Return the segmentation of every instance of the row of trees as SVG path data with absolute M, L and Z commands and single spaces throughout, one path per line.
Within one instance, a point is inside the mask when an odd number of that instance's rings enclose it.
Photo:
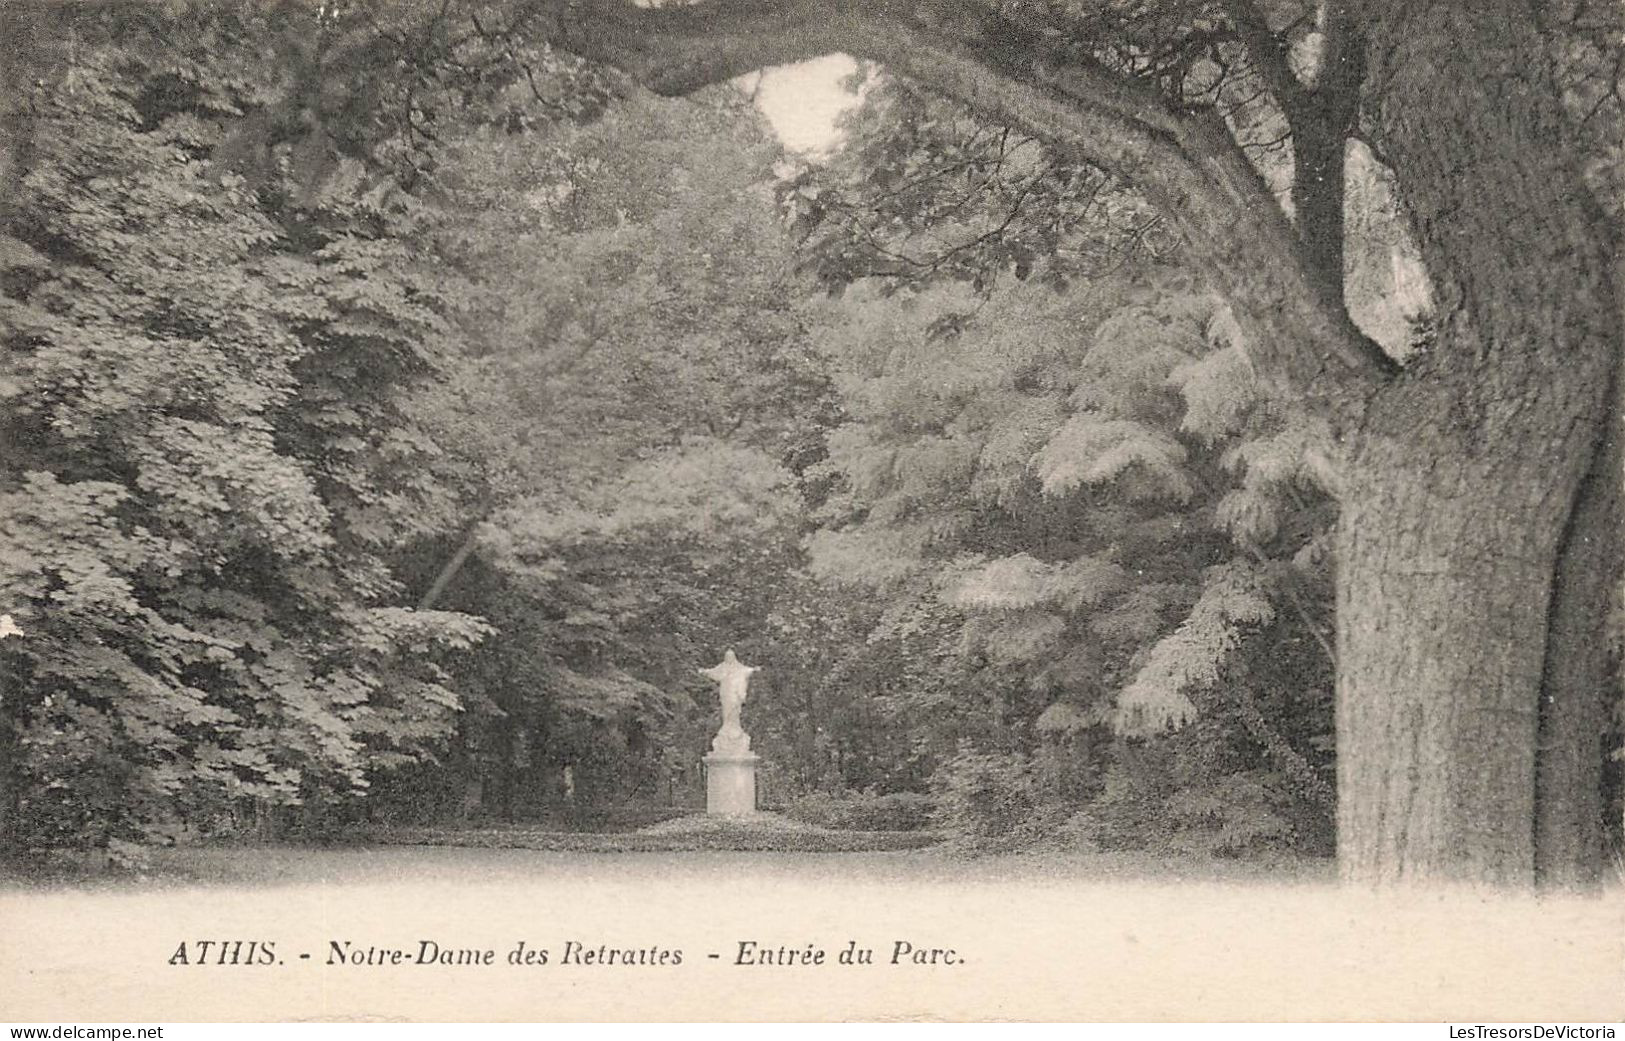
M 1603 762 L 1619 649 L 1605 637 L 1612 567 L 1606 392 L 1619 345 L 1595 316 L 1613 291 L 1575 273 L 1562 297 L 1476 280 L 1508 255 L 1500 242 L 1455 227 L 1484 202 L 1436 176 L 1418 132 L 1471 157 L 1508 132 L 1507 176 L 1549 178 L 1497 211 L 1552 231 L 1578 206 L 1560 266 L 1606 237 L 1611 95 L 1588 77 L 1607 56 L 1583 10 L 1538 22 L 1553 62 L 1498 74 L 1526 107 L 1560 84 L 1562 104 L 1487 129 L 1470 106 L 1419 131 L 1404 108 L 1426 56 L 1396 65 L 1383 40 L 1438 41 L 1444 26 L 1400 27 L 1402 13 L 1256 9 L 1251 4 L 1061 7 L 806 2 L 640 9 L 605 3 L 33 8 L 18 27 L 44 36 L 11 104 L 0 262 L 8 522 L 0 589 L 23 636 L 0 641 L 0 830 L 12 850 L 90 844 L 124 853 L 187 833 L 547 813 L 689 801 L 715 709 L 695 670 L 730 644 L 763 672 L 747 711 L 775 802 L 815 793 L 932 793 L 941 822 L 982 841 L 1054 838 L 1213 851 L 1331 848 L 1334 805 L 1351 876 L 1526 878 L 1593 874 L 1605 844 Z M 607 66 L 678 94 L 773 61 L 839 48 L 881 61 L 832 161 L 810 165 L 783 155 L 745 97 L 724 86 L 658 102 Z M 1556 340 L 1509 333 L 1533 308 Z M 1557 342 L 1563 365 L 1528 375 Z

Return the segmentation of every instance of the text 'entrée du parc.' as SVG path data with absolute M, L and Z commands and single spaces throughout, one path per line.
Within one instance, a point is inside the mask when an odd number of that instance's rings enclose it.
M 336 967 L 378 967 L 587 966 L 674 967 L 700 960 L 734 966 L 773 967 L 864 966 L 950 966 L 964 964 L 967 959 L 954 948 L 894 939 L 871 946 L 852 940 L 829 947 L 814 943 L 780 944 L 738 939 L 723 949 L 703 951 L 697 959 L 681 948 L 661 945 L 633 946 L 568 940 L 556 946 L 541 946 L 522 939 L 504 948 L 463 946 L 432 939 L 419 939 L 400 945 L 361 944 L 348 940 L 329 940 L 319 958 L 308 951 L 291 952 L 292 960 Z M 172 966 L 274 966 L 287 964 L 286 946 L 270 940 L 203 940 L 180 941 L 167 961 Z

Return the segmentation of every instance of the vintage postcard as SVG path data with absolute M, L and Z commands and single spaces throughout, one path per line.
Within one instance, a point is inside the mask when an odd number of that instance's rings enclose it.
M 1625 459 L 1621 453 L 1624 8 L 1582 0 L 1472 5 L 1363 0 L 0 0 L 0 1019 L 12 1024 L 986 1021 L 1541 1024 L 1537 1037 L 1614 1037 L 1625 1016 Z

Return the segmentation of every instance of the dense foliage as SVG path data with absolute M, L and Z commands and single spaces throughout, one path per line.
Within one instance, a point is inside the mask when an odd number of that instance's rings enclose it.
M 880 587 L 885 608 L 865 639 L 880 711 L 906 734 L 914 775 L 930 778 L 950 827 L 989 840 L 1081 814 L 1073 828 L 1113 844 L 1174 843 L 1236 852 L 1256 845 L 1324 846 L 1331 807 L 1329 610 L 1324 537 L 1332 514 L 1313 464 L 1317 431 L 1268 397 L 1247 368 L 1223 309 L 1156 246 L 1154 226 L 1121 233 L 1146 207 L 1096 174 L 1055 175 L 1063 166 L 1039 143 L 976 121 L 901 84 L 874 85 L 848 127 L 852 142 L 830 167 L 806 170 L 786 191 L 809 232 L 809 260 L 825 280 L 852 284 L 821 322 L 846 417 L 830 437 L 830 494 L 809 544 L 815 570 L 827 580 Z
M 421 756 L 452 731 L 459 696 L 448 686 L 442 653 L 471 646 L 487 628 L 469 615 L 402 610 L 391 548 L 454 524 L 457 508 L 435 460 L 440 450 L 404 406 L 409 389 L 447 370 L 448 286 L 408 245 L 422 217 L 413 199 L 357 162 L 342 163 L 317 186 L 294 184 L 288 163 L 258 188 L 212 158 L 242 109 L 264 105 L 277 86 L 274 65 L 255 65 L 231 24 L 208 24 L 188 53 L 109 45 L 79 56 L 61 80 L 36 90 L 33 145 L 3 241 L 6 438 L 4 602 L 23 635 L 5 646 L 8 822 L 22 844 L 120 844 L 168 834 L 177 818 L 205 828 L 221 817 L 365 787 L 370 770 Z
M 425 414 L 482 474 L 466 532 L 426 547 L 424 581 L 438 569 L 445 580 L 441 602 L 489 617 L 502 633 L 473 663 L 466 681 L 482 708 L 463 728 L 466 782 L 495 784 L 486 807 L 508 817 L 627 798 L 670 799 L 695 780 L 707 684 L 693 670 L 722 644 L 754 630 L 795 550 L 795 471 L 816 446 L 820 403 L 826 391 L 791 305 L 788 243 L 764 180 L 777 151 L 744 99 L 729 90 L 691 102 L 630 101 L 591 126 L 516 136 L 494 130 L 457 139 L 436 187 L 449 217 L 442 248 L 479 282 L 478 300 L 461 317 L 468 351 L 456 376 L 419 400 Z
M 1277 396 L 1248 365 L 1241 328 L 1144 199 L 1114 177 L 914 87 L 866 69 L 839 149 L 817 161 L 785 154 L 747 97 L 732 85 L 662 101 L 527 37 L 523 16 L 477 4 L 182 5 L 106 12 L 31 84 L 0 230 L 0 516 L 0 691 L 0 836 L 8 853 L 88 847 L 131 858 L 142 844 L 221 835 L 535 819 L 590 828 L 697 804 L 716 710 L 712 684 L 695 674 L 729 647 L 762 669 L 745 710 L 768 803 L 807 824 L 860 831 L 941 829 L 978 848 L 1054 843 L 1210 854 L 1331 849 L 1334 479 L 1326 428 Z M 1350 310 L 1394 358 L 1429 348 L 1431 299 L 1381 165 L 1357 151 L 1348 209 Z M 1274 115 L 1237 106 L 1232 121 L 1267 142 Z M 1253 158 L 1268 179 L 1284 160 L 1261 143 Z

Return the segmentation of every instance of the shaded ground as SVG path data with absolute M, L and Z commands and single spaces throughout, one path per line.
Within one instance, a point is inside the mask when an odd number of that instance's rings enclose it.
M 919 849 L 941 843 L 941 836 L 929 832 L 835 830 L 793 820 L 774 813 L 760 813 L 744 819 L 701 814 L 677 817 L 631 831 L 571 832 L 540 826 L 511 825 L 457 829 L 404 827 L 368 829 L 359 836 L 363 841 L 383 845 L 476 847 L 590 852 L 660 852 L 713 850 L 824 853 Z

